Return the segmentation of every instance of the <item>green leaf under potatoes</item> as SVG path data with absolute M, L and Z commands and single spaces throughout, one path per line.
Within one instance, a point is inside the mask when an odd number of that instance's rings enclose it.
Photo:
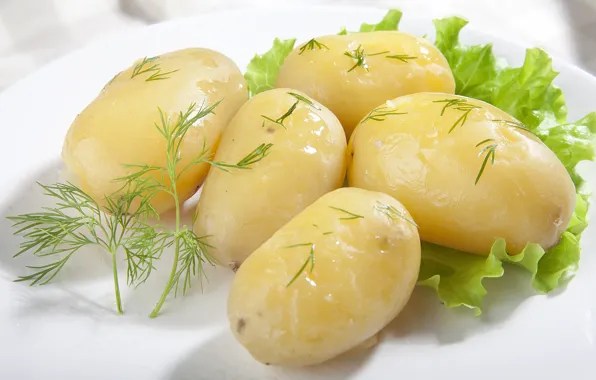
M 296 39 L 291 39 L 281 40 L 276 38 L 271 49 L 262 55 L 256 55 L 249 63 L 245 74 L 249 95 L 252 96 L 269 89 L 273 88 L 278 73 L 285 59 L 293 49 Z
M 518 266 L 529 272 L 529 280 L 539 293 L 547 293 L 558 287 L 574 274 L 578 267 L 580 252 L 580 236 L 587 225 L 588 195 L 580 193 L 583 180 L 575 169 L 579 161 L 596 159 L 596 113 L 591 113 L 574 123 L 567 122 L 567 109 L 563 92 L 552 83 L 558 73 L 552 68 L 552 61 L 546 52 L 537 48 L 527 49 L 523 64 L 519 67 L 511 67 L 503 64 L 503 60 L 495 56 L 491 44 L 465 45 L 460 42 L 460 33 L 468 22 L 460 17 L 450 17 L 433 21 L 436 29 L 435 45 L 447 59 L 455 78 L 457 94 L 479 99 L 501 108 L 523 123 L 533 132 L 556 154 L 568 171 L 578 191 L 575 210 L 568 226 L 559 243 L 545 252 L 538 244 L 528 244 L 521 253 L 511 256 L 506 251 L 506 242 L 502 239 L 496 240 L 487 256 L 479 256 L 428 243 L 422 243 L 422 259 L 418 285 L 428 286 L 435 289 L 441 301 L 448 307 L 464 306 L 473 309 L 476 315 L 481 314 L 483 298 L 488 294 L 482 283 L 485 278 L 500 278 L 509 265 Z M 294 46 L 294 39 L 283 41 L 276 39 L 271 50 L 261 56 L 255 56 L 248 66 L 245 76 L 251 96 L 262 91 L 272 88 L 281 65 Z M 382 30 L 397 30 L 402 16 L 399 10 L 390 10 L 378 24 L 362 23 L 359 32 L 370 32 Z M 339 34 L 353 33 L 343 28 Z
M 511 256 L 506 251 L 506 243 L 504 239 L 499 239 L 495 241 L 487 257 L 473 255 L 453 249 L 428 243 L 422 243 L 422 262 L 418 281 L 419 285 L 428 286 L 434 289 L 442 302 L 448 307 L 464 306 L 474 310 L 475 315 L 480 315 L 482 310 L 482 302 L 487 293 L 482 281 L 486 278 L 498 278 L 503 275 L 505 268 L 502 263 L 512 264 L 521 267 L 530 272 L 533 287 L 540 293 L 547 293 L 558 287 L 577 271 L 580 255 L 580 247 L 579 240 L 581 233 L 587 225 L 586 219 L 588 207 L 586 195 L 578 195 L 575 210 L 570 224 L 558 244 L 546 252 L 537 244 L 528 244 L 521 253 Z

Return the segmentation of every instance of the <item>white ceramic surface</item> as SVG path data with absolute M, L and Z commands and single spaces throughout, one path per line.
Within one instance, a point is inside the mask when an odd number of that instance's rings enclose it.
M 147 315 L 158 296 L 166 274 L 157 272 L 151 281 L 134 292 L 124 291 L 125 316 L 115 315 L 109 265 L 100 251 L 81 251 L 55 283 L 41 288 L 11 282 L 32 261 L 26 258 L 12 259 L 18 242 L 4 216 L 35 210 L 44 202 L 34 181 L 49 183 L 59 178 L 61 139 L 75 116 L 116 72 L 137 58 L 189 46 L 201 46 L 221 50 L 244 68 L 254 53 L 267 51 L 274 37 L 297 37 L 299 41 L 321 34 L 337 32 L 342 25 L 354 29 L 362 22 L 379 20 L 385 11 L 350 8 L 303 8 L 242 11 L 214 14 L 154 26 L 114 39 L 104 40 L 50 64 L 0 94 L 0 217 L 0 379 L 365 379 L 593 379 L 596 354 L 596 251 L 595 225 L 591 225 L 582 238 L 583 253 L 579 275 L 563 290 L 548 296 L 535 296 L 530 288 L 528 275 L 511 269 L 504 279 L 486 281 L 489 294 L 485 301 L 485 313 L 477 319 L 467 310 L 446 310 L 429 289 L 417 289 L 406 309 L 384 332 L 381 344 L 366 353 L 347 355 L 320 366 L 304 369 L 284 369 L 260 365 L 234 340 L 226 325 L 225 306 L 231 274 L 224 269 L 213 269 L 202 294 L 196 286 L 188 297 L 168 301 L 160 317 L 151 321 Z M 555 82 L 564 89 L 572 119 L 596 109 L 596 78 L 557 59 L 554 65 L 561 73 Z M 482 25 L 471 25 L 464 30 L 464 42 L 494 42 L 496 52 L 514 64 L 523 62 L 523 46 L 481 33 Z M 405 15 L 400 29 L 422 35 L 433 30 L 431 20 L 411 13 Z M 592 164 L 582 165 L 591 183 L 596 183 L 596 167 Z

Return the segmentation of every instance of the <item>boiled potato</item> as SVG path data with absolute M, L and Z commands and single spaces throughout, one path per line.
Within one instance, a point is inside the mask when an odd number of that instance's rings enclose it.
M 398 315 L 410 297 L 417 279 L 420 263 L 420 241 L 416 226 L 405 208 L 393 198 L 385 194 L 354 188 L 341 188 L 323 196 L 280 229 L 245 261 L 234 277 L 228 301 L 228 314 L 230 326 L 236 338 L 256 360 L 264 363 L 292 366 L 312 365 L 325 361 L 362 344 L 371 344 L 371 338 Z
M 220 53 L 207 49 L 189 48 L 138 61 L 130 67 L 118 74 L 76 118 L 68 131 L 63 147 L 63 158 L 68 169 L 78 177 L 81 188 L 99 202 L 119 189 L 121 185 L 113 180 L 129 174 L 136 169 L 126 168 L 122 164 L 166 166 L 166 141 L 154 124 L 161 124 L 159 106 L 170 126 L 175 125 L 180 112 L 186 112 L 194 102 L 196 111 L 223 99 L 212 114 L 196 122 L 187 133 L 180 150 L 182 159 L 178 165 L 180 170 L 199 155 L 205 146 L 209 155 L 215 150 L 222 131 L 231 118 L 248 97 L 244 78 L 235 63 Z M 177 188 L 181 202 L 190 197 L 205 178 L 209 168 L 208 163 L 194 166 L 183 174 L 177 182 Z M 151 203 L 159 213 L 174 207 L 173 197 L 161 192 Z M 160 174 L 157 180 L 162 181 Z
M 340 119 L 348 137 L 358 122 L 372 109 L 384 101 L 403 95 L 424 91 L 453 93 L 455 89 L 454 77 L 445 58 L 433 44 L 422 38 L 396 31 L 378 31 L 374 32 L 323 36 L 310 41 L 296 48 L 286 59 L 281 68 L 276 81 L 276 87 L 291 87 L 303 91 L 329 108 Z
M 519 253 L 528 242 L 538 243 L 546 249 L 556 244 L 570 220 L 576 200 L 574 185 L 564 167 L 552 151 L 508 114 L 489 104 L 465 97 L 436 93 L 420 93 L 394 99 L 375 109 L 355 129 L 348 149 L 352 157 L 349 164 L 348 177 L 350 186 L 385 192 L 399 199 L 409 210 L 419 225 L 422 240 L 481 255 L 487 255 L 496 238 L 505 238 L 509 253 Z
M 261 144 L 273 144 L 263 159 L 251 165 L 249 170 L 232 169 L 228 172 L 213 169 L 207 177 L 197 208 L 197 218 L 193 230 L 200 236 L 209 236 L 209 243 L 215 247 L 211 251 L 219 263 L 236 269 L 248 255 L 270 237 L 279 228 L 322 195 L 341 186 L 345 177 L 346 164 L 345 159 L 347 142 L 340 123 L 331 112 L 304 94 L 290 89 L 275 89 L 259 94 L 252 98 L 241 108 L 225 130 L 215 157 L 217 162 L 237 163 Z

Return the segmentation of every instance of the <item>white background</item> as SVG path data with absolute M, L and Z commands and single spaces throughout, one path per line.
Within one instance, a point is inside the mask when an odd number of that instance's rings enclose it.
M 406 13 L 410 10 L 424 10 L 431 17 L 441 17 L 456 14 L 469 19 L 473 24 L 480 25 L 484 31 L 497 34 L 511 40 L 520 40 L 526 45 L 543 47 L 550 53 L 559 56 L 596 74 L 596 0 L 265 0 L 0 0 L 0 91 L 46 63 L 87 44 L 93 39 L 163 21 L 237 7 L 268 7 L 285 4 L 358 5 L 400 9 Z M 229 33 L 242 33 L 229 24 Z

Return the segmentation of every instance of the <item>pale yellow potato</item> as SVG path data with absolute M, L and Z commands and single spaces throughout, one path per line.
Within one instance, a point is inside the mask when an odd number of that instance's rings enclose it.
M 575 189 L 568 173 L 552 151 L 508 114 L 485 102 L 451 94 L 419 93 L 388 101 L 368 116 L 381 120 L 376 121 L 369 117 L 364 119 L 355 130 L 348 148 L 351 158 L 347 172 L 350 186 L 385 192 L 399 199 L 410 212 L 419 225 L 421 238 L 426 241 L 481 255 L 488 255 L 493 242 L 500 237 L 506 239 L 508 252 L 518 254 L 528 242 L 538 243 L 546 249 L 556 244 L 569 222 L 575 205 Z M 452 99 L 460 101 L 450 105 L 444 101 Z M 406 114 L 378 116 L 389 112 Z M 478 178 L 487 155 L 486 166 Z
M 406 209 L 395 199 L 385 194 L 356 188 L 341 188 L 323 196 L 280 229 L 245 261 L 234 277 L 228 301 L 228 315 L 231 330 L 238 341 L 260 362 L 288 366 L 300 366 L 317 364 L 357 347 L 370 346 L 379 331 L 398 315 L 409 299 L 417 279 L 420 263 L 420 241 L 417 229 Z M 309 261 L 311 246 L 314 266 Z
M 231 169 L 231 173 L 213 169 L 208 175 L 197 207 L 197 218 L 193 230 L 200 236 L 209 236 L 209 243 L 215 247 L 209 251 L 220 264 L 236 269 L 248 255 L 270 237 L 279 228 L 322 195 L 341 186 L 345 178 L 347 142 L 342 127 L 337 119 L 330 111 L 311 99 L 303 98 L 312 105 L 291 95 L 292 92 L 302 98 L 307 95 L 291 89 L 274 89 L 254 96 L 241 108 L 225 130 L 215 157 L 217 162 L 236 163 L 261 144 L 273 144 L 265 158 L 250 166 L 249 170 Z M 275 120 L 296 106 L 294 110 L 283 122 L 284 126 L 265 119 L 263 115 Z
M 294 49 L 283 63 L 274 86 L 295 88 L 303 91 L 326 106 L 339 118 L 349 138 L 356 124 L 373 108 L 385 101 L 400 96 L 424 91 L 454 93 L 455 87 L 454 77 L 445 58 L 435 46 L 425 39 L 398 31 L 379 31 L 344 35 L 330 35 L 316 38 L 318 45 L 311 42 L 303 44 Z M 357 67 L 358 60 L 345 54 L 356 56 L 362 55 L 365 59 Z
M 123 168 L 123 164 L 141 164 L 161 166 L 166 165 L 166 141 L 156 128 L 155 123 L 160 124 L 159 106 L 172 127 L 178 119 L 178 114 L 187 110 L 195 102 L 197 111 L 202 106 L 207 107 L 223 99 L 212 114 L 198 121 L 189 130 L 183 142 L 180 152 L 182 159 L 178 166 L 180 170 L 201 153 L 205 145 L 208 155 L 214 153 L 222 131 L 239 108 L 248 98 L 245 81 L 240 70 L 232 60 L 220 53 L 209 49 L 191 48 L 163 54 L 150 62 L 139 61 L 117 75 L 85 109 L 74 120 L 64 141 L 62 155 L 68 169 L 77 176 L 83 189 L 98 201 L 118 190 L 120 185 L 113 180 L 131 173 L 132 169 Z M 208 163 L 193 166 L 176 182 L 181 202 L 190 197 L 202 183 L 209 169 Z M 172 197 L 164 193 L 159 193 L 152 203 L 159 213 L 175 206 Z

